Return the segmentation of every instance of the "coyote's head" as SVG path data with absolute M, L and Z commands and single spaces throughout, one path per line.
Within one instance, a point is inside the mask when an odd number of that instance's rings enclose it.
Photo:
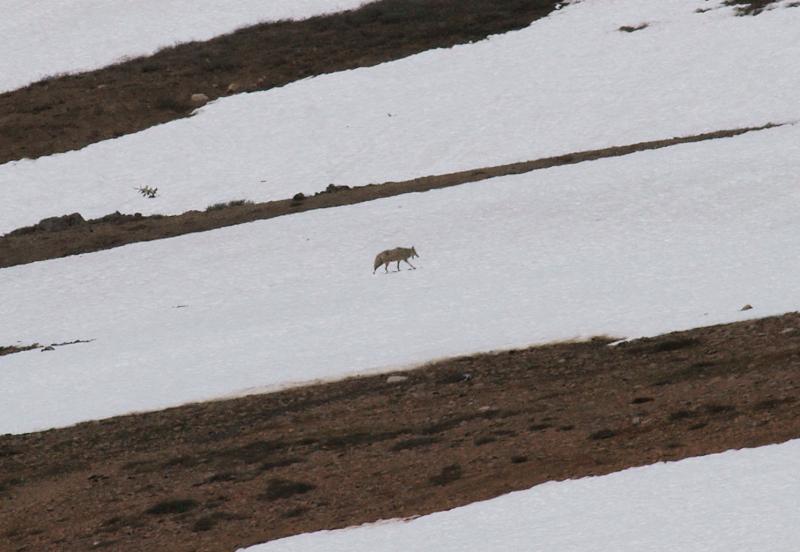
M 414 246 L 412 246 L 411 250 L 412 254 L 412 258 L 420 257 L 416 251 Z

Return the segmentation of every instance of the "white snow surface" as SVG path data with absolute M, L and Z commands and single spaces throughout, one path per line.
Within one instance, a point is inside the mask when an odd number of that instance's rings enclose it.
M 367 2 L 363 0 L 52 0 L 3 0 L 0 4 L 0 92 L 16 89 L 49 76 L 97 69 L 128 58 L 151 55 L 161 48 L 185 42 L 206 40 L 256 23 L 286 19 L 298 19 L 355 8 Z
M 388 371 L 442 357 L 600 334 L 633 337 L 781 313 L 800 308 L 800 295 L 792 275 L 800 273 L 800 234 L 797 230 L 800 163 L 800 124 L 751 133 L 734 138 L 685 145 L 343 207 L 320 210 L 206 232 L 0 270 L 0 344 L 60 343 L 81 339 L 93 342 L 0 356 L 0 433 L 19 433 L 227 395 L 373 371 Z M 372 275 L 372 261 L 377 251 L 398 245 L 416 245 L 418 270 Z M 747 302 L 756 308 L 744 313 L 738 311 Z
M 0 165 L 0 234 L 45 218 L 78 211 L 88 219 L 116 211 L 171 214 L 235 199 L 266 200 L 322 190 L 330 183 L 357 185 L 457 171 L 584 150 L 723 129 L 799 120 L 800 8 L 778 8 L 755 17 L 735 17 L 730 6 L 695 14 L 696 8 L 715 8 L 715 3 L 700 0 L 586 0 L 561 9 L 523 29 L 469 45 L 430 51 L 386 64 L 307 79 L 279 89 L 227 97 L 204 107 L 194 116 L 64 154 Z M 158 187 L 159 198 L 145 199 L 133 189 L 144 186 Z M 633 33 L 619 32 L 619 26 L 648 22 L 649 27 Z
M 247 548 L 247 552 L 406 552 L 414 551 L 459 552 L 471 551 L 492 552 L 552 551 L 567 552 L 751 552 L 765 550 L 772 552 L 795 552 L 800 542 L 800 511 L 796 506 L 800 490 L 800 480 L 797 476 L 797 459 L 800 454 L 800 440 L 782 444 L 735 451 L 632 469 L 604 476 L 548 483 L 486 501 L 406 521 L 396 520 L 340 530 L 303 534 Z

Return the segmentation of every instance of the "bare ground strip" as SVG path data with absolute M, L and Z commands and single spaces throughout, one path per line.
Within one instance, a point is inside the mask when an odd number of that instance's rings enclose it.
M 255 203 L 248 201 L 234 201 L 226 205 L 215 205 L 204 211 L 191 211 L 175 216 L 124 214 L 117 213 L 86 222 L 77 214 L 65 215 L 58 221 L 47 220 L 40 224 L 16 230 L 0 237 L 0 268 L 112 248 L 131 243 L 160 239 L 198 232 L 316 209 L 355 204 L 412 192 L 421 192 L 449 187 L 496 177 L 524 173 L 547 168 L 625 155 L 641 151 L 663 148 L 681 144 L 725 138 L 775 127 L 781 125 L 768 124 L 758 127 L 739 128 L 572 153 L 559 156 L 439 175 L 421 177 L 412 180 L 354 187 L 334 186 L 313 196 L 299 194 L 292 199 Z
M 0 437 L 0 548 L 11 550 L 222 551 L 299 533 L 444 510 L 548 481 L 604 474 L 633 466 L 800 438 L 800 315 L 796 314 L 698 329 L 609 346 L 609 338 L 448 359 L 401 375 L 408 379 L 375 376 L 105 420 L 33 434 Z

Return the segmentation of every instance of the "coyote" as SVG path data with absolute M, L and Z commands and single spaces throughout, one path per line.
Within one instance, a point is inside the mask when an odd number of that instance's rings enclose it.
M 407 260 L 410 258 L 415 258 L 419 256 L 413 246 L 410 248 L 399 247 L 383 251 L 376 256 L 374 266 L 373 275 L 378 267 L 383 264 L 386 272 L 388 272 L 388 265 L 392 262 L 397 261 L 397 270 L 400 271 L 400 261 L 404 261 L 412 267 L 412 269 L 417 269 Z

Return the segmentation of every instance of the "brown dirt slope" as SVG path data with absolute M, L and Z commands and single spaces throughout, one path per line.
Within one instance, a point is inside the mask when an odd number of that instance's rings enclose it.
M 800 438 L 800 419 L 796 414 L 800 390 L 800 314 L 789 315 L 676 333 L 610 347 L 604 339 L 450 359 L 403 374 L 409 379 L 390 385 L 384 375 L 117 418 L 40 433 L 0 437 L 0 537 L 3 550 L 222 551 L 302 532 L 443 510 L 547 481 L 608 473 L 632 466 Z
M 55 76 L 19 90 L 0 94 L 0 163 L 27 157 L 32 158 L 79 148 L 95 142 L 127 134 L 188 115 L 191 110 L 187 100 L 192 93 L 201 92 L 213 99 L 228 94 L 229 84 L 238 83 L 240 92 L 273 88 L 310 76 L 377 64 L 431 49 L 480 40 L 489 35 L 522 28 L 551 11 L 558 0 L 381 0 L 356 10 L 298 21 L 288 21 L 257 25 L 208 41 L 185 44 L 164 50 L 150 57 L 136 59 L 95 71 L 69 76 Z
M 401 194 L 443 188 L 505 175 L 518 174 L 540 169 L 629 154 L 634 152 L 667 147 L 679 144 L 730 137 L 775 126 L 770 124 L 762 127 L 734 129 L 573 153 L 560 156 L 440 175 L 422 177 L 417 179 L 351 188 L 345 186 L 313 196 L 254 204 L 250 202 L 236 201 L 229 206 L 201 211 L 192 211 L 176 216 L 148 216 L 114 214 L 82 224 L 70 225 L 59 231 L 46 231 L 36 226 L 19 229 L 0 238 L 0 268 L 55 258 L 107 249 L 131 243 L 165 238 L 311 210 L 358 203 Z M 83 219 L 72 215 L 70 221 Z

